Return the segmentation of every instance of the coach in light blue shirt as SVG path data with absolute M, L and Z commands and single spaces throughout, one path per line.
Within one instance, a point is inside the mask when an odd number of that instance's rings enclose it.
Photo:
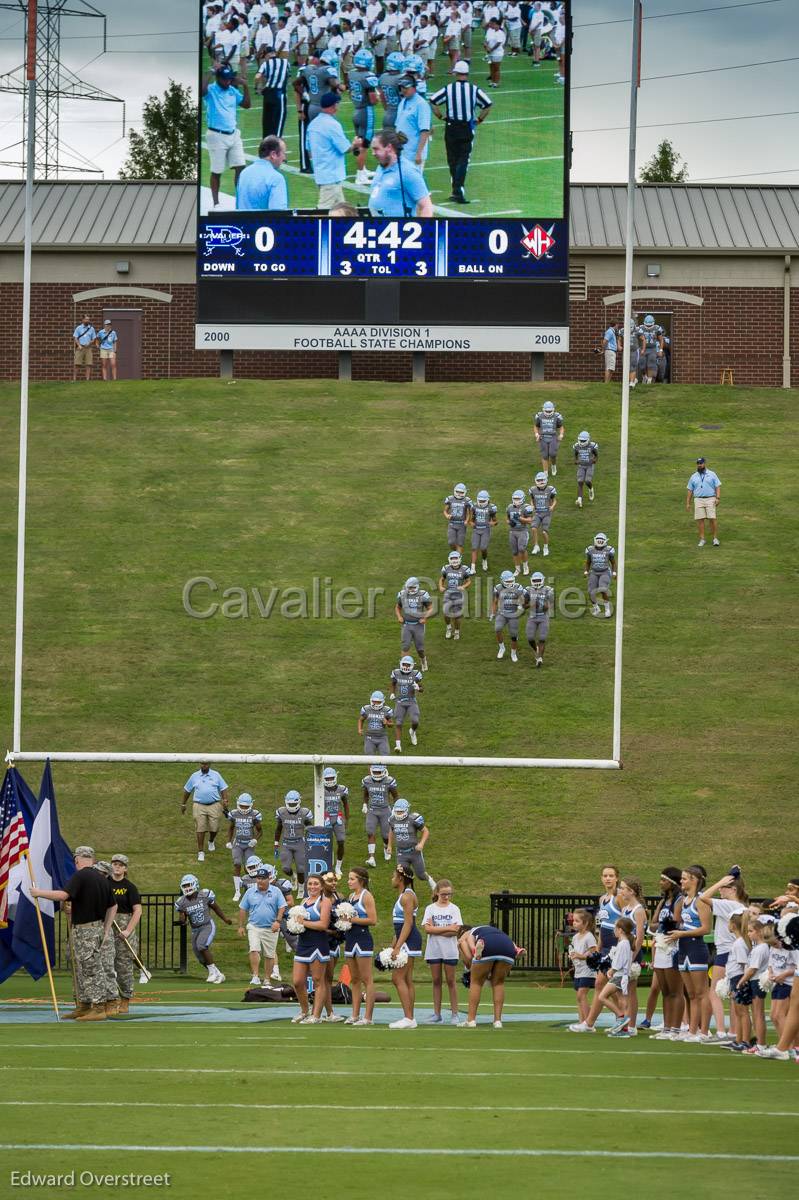
M 208 851 L 215 851 L 215 840 L 222 818 L 227 816 L 227 784 L 221 775 L 210 767 L 210 762 L 200 762 L 200 769 L 191 775 L 185 785 L 182 799 L 181 812 L 185 814 L 188 798 L 193 795 L 193 814 L 197 843 L 197 861 L 205 861 L 204 844 L 206 832 L 209 838 Z
M 406 136 L 407 142 L 403 152 L 405 160 L 414 163 L 421 168 L 428 156 L 432 122 L 432 112 L 430 104 L 418 94 L 416 82 L 411 76 L 404 76 L 397 82 L 402 96 L 398 107 L 395 128 Z
M 689 479 L 687 486 L 686 501 L 686 511 L 689 511 L 692 496 L 694 503 L 694 518 L 697 522 L 699 537 L 698 547 L 705 546 L 705 519 L 710 520 L 713 546 L 719 546 L 716 509 L 720 496 L 721 481 L 715 473 L 707 468 L 705 458 L 700 456 L 697 460 L 697 469 Z
M 274 135 L 270 135 L 262 140 L 259 149 L 259 159 L 244 169 L 239 177 L 237 187 L 237 210 L 277 211 L 285 211 L 288 207 L 288 192 L 286 180 L 279 169 L 285 161 L 287 152 L 285 141 Z
M 337 93 L 329 92 L 321 96 L 320 105 L 321 111 L 308 125 L 308 144 L 312 162 L 314 180 L 319 188 L 318 208 L 326 210 L 344 202 L 343 184 L 347 173 L 347 156 L 352 149 L 363 144 L 360 136 L 349 141 L 336 115 L 341 98 Z
M 411 162 L 405 162 L 402 153 L 402 146 L 396 131 L 392 129 L 379 130 L 372 142 L 372 150 L 379 165 L 372 184 L 368 204 L 373 215 L 386 217 L 433 216 L 433 207 L 429 190 L 419 169 Z
M 259 970 L 261 954 L 264 959 L 264 984 L 268 985 L 271 973 L 275 965 L 280 922 L 286 911 L 286 903 L 283 894 L 271 881 L 272 871 L 270 867 L 264 866 L 258 869 L 256 886 L 247 889 L 240 902 L 238 929 L 239 936 L 245 936 L 244 922 L 246 918 L 246 931 L 253 985 L 259 983 Z

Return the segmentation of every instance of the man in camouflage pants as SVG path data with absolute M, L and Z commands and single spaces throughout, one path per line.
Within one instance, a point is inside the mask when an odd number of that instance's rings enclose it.
M 86 1021 L 102 1020 L 118 1011 L 118 992 L 114 970 L 114 951 L 112 928 L 117 909 L 112 897 L 109 879 L 95 867 L 95 856 L 92 847 L 80 846 L 75 851 L 75 873 L 69 878 L 64 889 L 31 889 L 31 895 L 59 902 L 71 901 L 72 947 L 76 978 L 76 1009 L 66 1017 Z
M 116 925 L 119 929 L 114 931 L 114 968 L 120 996 L 118 1013 L 127 1014 L 134 992 L 134 975 L 135 961 L 132 953 L 138 954 L 138 937 L 136 932 L 142 916 L 141 897 L 138 888 L 127 878 L 128 857 L 120 852 L 111 857 L 111 885 L 112 897 L 117 907 Z

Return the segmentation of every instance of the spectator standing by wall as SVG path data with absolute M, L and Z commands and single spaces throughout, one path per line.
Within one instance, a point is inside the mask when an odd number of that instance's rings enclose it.
M 616 368 L 616 359 L 619 346 L 618 333 L 619 321 L 613 320 L 609 325 L 604 334 L 602 343 L 604 370 L 604 383 L 610 383 Z
M 97 333 L 97 341 L 99 349 L 102 377 L 104 381 L 117 380 L 117 351 L 118 335 L 110 319 L 104 319 L 103 328 Z
M 74 362 L 73 382 L 76 378 L 77 368 L 83 366 L 85 373 L 85 379 L 90 381 L 93 362 L 93 347 L 97 337 L 96 331 L 88 316 L 84 316 L 82 322 L 73 330 Z

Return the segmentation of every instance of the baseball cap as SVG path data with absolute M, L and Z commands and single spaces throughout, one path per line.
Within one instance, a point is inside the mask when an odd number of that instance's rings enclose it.
M 322 95 L 320 102 L 320 107 L 324 109 L 325 108 L 331 107 L 341 102 L 341 97 L 338 93 L 330 91 Z
M 111 874 L 111 868 L 110 863 L 104 860 L 100 860 L 95 863 L 95 869 L 99 871 L 109 878 Z
M 469 64 L 461 59 L 460 61 L 456 62 L 453 69 L 455 74 L 468 74 L 469 70 Z
M 398 87 L 402 88 L 410 86 L 416 86 L 416 82 L 411 76 L 407 75 L 403 75 L 398 81 Z
M 223 66 L 216 71 L 217 79 L 232 80 L 235 74 L 233 70 L 228 66 Z
M 705 458 L 703 457 L 699 457 L 696 461 L 697 465 L 704 464 L 705 464 Z
M 80 858 L 95 859 L 95 851 L 89 846 L 83 845 L 76 848 L 74 852 L 74 858 Z
M 111 863 L 118 862 L 126 866 L 128 865 L 129 861 L 128 857 L 124 854 L 119 853 L 113 855 L 111 859 Z
M 111 320 L 108 318 L 106 318 L 103 323 L 105 324 L 103 325 L 108 325 L 112 324 Z

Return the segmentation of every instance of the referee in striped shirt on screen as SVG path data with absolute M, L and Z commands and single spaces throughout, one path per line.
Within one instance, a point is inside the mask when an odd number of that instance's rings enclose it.
M 263 97 L 262 124 L 262 137 L 273 136 L 282 137 L 286 119 L 286 95 L 290 69 L 288 61 L 277 56 L 273 48 L 266 48 L 265 56 L 256 74 L 255 89 Z
M 437 119 L 446 121 L 445 136 L 445 145 L 452 186 L 452 193 L 449 199 L 461 204 L 469 204 L 465 194 L 465 179 L 474 142 L 475 129 L 487 116 L 492 103 L 484 91 L 468 80 L 469 64 L 462 60 L 455 63 L 453 70 L 456 80 L 437 91 L 428 98 Z M 441 110 L 443 105 L 446 109 L 446 117 Z

